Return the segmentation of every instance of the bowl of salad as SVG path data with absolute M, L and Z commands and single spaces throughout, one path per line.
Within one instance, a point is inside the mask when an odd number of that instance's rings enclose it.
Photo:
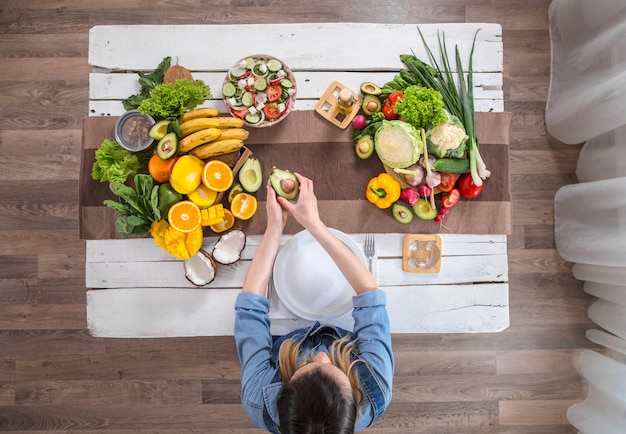
M 224 102 L 231 115 L 242 119 L 248 126 L 257 128 L 268 127 L 276 124 L 284 119 L 291 110 L 296 98 L 296 82 L 292 71 L 280 60 L 273 56 L 256 54 L 248 56 L 237 61 L 229 70 L 223 83 L 222 90 Z

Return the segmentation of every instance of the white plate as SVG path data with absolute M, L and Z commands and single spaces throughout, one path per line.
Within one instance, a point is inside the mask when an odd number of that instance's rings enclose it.
M 352 309 L 352 298 L 355 294 L 353 289 L 330 257 L 318 242 L 305 230 L 296 234 L 282 246 L 277 255 L 273 271 L 274 287 L 279 298 L 287 309 L 299 317 L 313 321 L 329 321 L 344 315 Z M 344 233 L 334 229 L 330 229 L 339 239 L 351 249 L 365 265 L 366 258 L 362 249 L 353 239 Z

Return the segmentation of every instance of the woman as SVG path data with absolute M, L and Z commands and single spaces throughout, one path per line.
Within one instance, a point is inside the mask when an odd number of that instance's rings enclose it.
M 379 418 L 390 402 L 394 364 L 387 313 L 385 293 L 377 288 L 376 280 L 354 253 L 330 231 L 320 219 L 312 181 L 296 173 L 301 186 L 298 200 L 294 203 L 277 196 L 268 182 L 267 189 L 267 225 L 265 233 L 251 264 L 236 303 L 235 338 L 242 369 L 242 404 L 251 419 L 260 427 L 275 433 L 311 433 L 324 432 L 349 433 L 369 426 Z M 354 331 L 350 332 L 339 328 L 316 323 L 307 329 L 300 329 L 281 337 L 272 337 L 270 332 L 269 301 L 265 296 L 272 269 L 288 214 L 292 215 L 320 244 L 334 261 L 357 294 L 353 298 Z

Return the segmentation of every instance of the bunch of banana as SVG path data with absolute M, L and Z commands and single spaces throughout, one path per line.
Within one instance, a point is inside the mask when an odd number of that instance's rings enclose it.
M 178 119 L 181 137 L 179 144 L 179 153 L 185 154 L 189 153 L 201 159 L 205 159 L 237 151 L 242 148 L 249 134 L 243 127 L 243 120 L 235 117 L 225 116 L 219 116 L 219 111 L 211 108 L 196 108 L 181 115 Z

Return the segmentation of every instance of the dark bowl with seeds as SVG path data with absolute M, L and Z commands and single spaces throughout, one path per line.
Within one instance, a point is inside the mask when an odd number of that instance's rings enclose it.
M 155 121 L 150 115 L 143 114 L 136 110 L 130 110 L 121 115 L 116 124 L 115 131 L 115 137 L 117 142 L 124 148 L 130 151 L 135 152 L 143 151 L 149 148 L 153 144 L 154 140 L 150 137 L 149 132 Z

